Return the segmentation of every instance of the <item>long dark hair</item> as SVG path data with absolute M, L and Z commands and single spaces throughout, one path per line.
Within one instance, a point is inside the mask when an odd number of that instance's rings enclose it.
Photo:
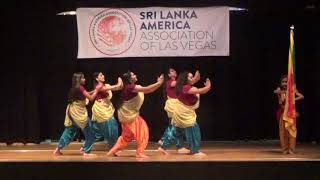
M 83 99 L 83 96 L 81 92 L 80 93 L 81 78 L 85 76 L 84 75 L 82 72 L 76 72 L 78 73 L 74 73 L 72 77 L 72 86 L 69 91 L 68 98 L 68 103 L 71 103 L 77 100 Z
M 122 75 L 123 85 L 123 87 L 122 92 L 120 96 L 119 106 L 120 108 L 123 104 L 124 99 L 123 96 L 124 98 L 124 93 L 126 89 L 126 86 L 131 83 L 131 74 L 132 72 L 128 70 L 127 72 Z
M 176 70 L 172 67 L 170 67 L 166 70 L 166 74 L 164 76 L 163 91 L 162 95 L 163 93 L 163 98 L 166 99 L 167 99 L 167 90 L 166 92 L 167 86 L 167 81 L 171 78 L 167 75 L 170 73 L 170 69 Z
M 122 78 L 124 87 L 125 87 L 129 84 L 131 83 L 131 74 L 132 72 L 128 70 L 127 72 L 122 75 Z
M 188 84 L 188 74 L 190 73 L 185 71 L 179 74 L 177 79 L 176 82 L 175 88 L 174 90 L 177 96 L 178 95 L 181 93 L 183 86 L 184 85 Z
M 95 88 L 95 87 L 98 83 L 99 82 L 95 79 L 99 76 L 99 74 L 103 72 L 94 72 L 93 75 L 93 88 Z

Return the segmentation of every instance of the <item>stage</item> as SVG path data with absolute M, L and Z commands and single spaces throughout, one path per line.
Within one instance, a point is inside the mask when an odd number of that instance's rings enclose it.
M 128 148 L 119 153 L 119 157 L 109 157 L 106 155 L 107 151 L 106 143 L 102 142 L 96 143 L 93 148 L 93 152 L 94 156 L 85 157 L 81 155 L 79 150 L 82 143 L 74 142 L 62 151 L 64 156 L 53 156 L 52 153 L 56 146 L 57 143 L 33 145 L 22 145 L 0 146 L 0 162 L 134 162 L 138 161 L 155 162 L 175 162 L 198 161 L 259 161 L 320 161 L 320 145 L 304 144 L 298 145 L 296 154 L 292 155 L 286 155 L 282 154 L 280 147 L 276 142 L 202 142 L 202 152 L 206 153 L 208 156 L 200 157 L 193 156 L 186 154 L 178 154 L 174 147 L 168 149 L 169 155 L 163 155 L 158 152 L 157 149 L 159 147 L 157 143 L 150 143 L 145 153 L 150 157 L 145 159 L 135 157 L 135 145 L 131 144 Z
M 6 179 L 25 179 L 25 177 L 31 177 L 36 179 L 47 178 L 72 178 L 76 176 L 94 179 L 101 178 L 106 179 L 109 177 L 124 179 L 146 178 L 159 179 L 175 179 L 179 178 L 196 179 L 210 178 L 223 179 L 239 179 L 239 177 L 247 177 L 244 179 L 278 179 L 282 178 L 301 179 L 320 179 L 320 146 L 316 144 L 298 144 L 295 155 L 283 155 L 277 141 L 267 141 L 245 142 L 240 141 L 236 142 L 202 142 L 202 151 L 208 155 L 200 158 L 184 154 L 178 154 L 173 146 L 169 151 L 170 155 L 161 155 L 157 150 L 159 144 L 153 143 L 149 143 L 146 153 L 150 158 L 144 159 L 140 159 L 135 157 L 134 143 L 121 152 L 119 157 L 108 157 L 105 142 L 100 142 L 94 145 L 94 152 L 95 156 L 85 157 L 81 155 L 79 150 L 82 143 L 74 142 L 62 151 L 63 156 L 53 156 L 52 153 L 57 143 L 33 145 L 22 145 L 0 146 L 0 176 Z

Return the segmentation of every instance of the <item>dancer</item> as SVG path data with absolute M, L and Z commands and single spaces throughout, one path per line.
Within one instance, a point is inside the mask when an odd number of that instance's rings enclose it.
M 282 148 L 283 154 L 294 154 L 296 143 L 296 137 L 292 136 L 286 128 L 285 125 L 285 120 L 283 119 L 283 115 L 285 107 L 287 88 L 287 79 L 288 81 L 287 75 L 284 75 L 280 80 L 280 87 L 276 87 L 278 88 L 273 92 L 277 95 L 279 107 L 277 113 L 277 118 L 279 125 L 279 131 L 280 143 Z M 295 93 L 296 99 L 295 97 L 295 101 L 298 101 L 304 99 L 304 96 L 296 89 Z M 298 117 L 298 112 L 297 115 Z
M 191 151 L 183 147 L 183 140 L 184 136 L 183 135 L 179 136 L 175 135 L 176 132 L 171 120 L 175 108 L 175 104 L 178 100 L 177 101 L 177 96 L 174 91 L 174 88 L 176 84 L 176 80 L 177 74 L 175 69 L 173 68 L 169 68 L 168 71 L 167 78 L 165 79 L 168 79 L 165 84 L 165 94 L 167 95 L 167 99 L 164 108 L 167 113 L 169 120 L 169 125 L 166 129 L 162 137 L 158 142 L 161 146 L 165 138 L 167 141 L 172 143 L 176 142 L 177 152 L 180 153 L 188 153 Z M 197 70 L 194 77 L 192 80 L 192 84 L 196 83 L 200 78 L 200 74 Z
M 195 111 L 199 106 L 199 98 L 200 98 L 199 94 L 206 94 L 211 88 L 211 81 L 207 78 L 203 88 L 197 88 L 193 86 L 193 77 L 192 73 L 188 72 L 184 72 L 179 75 L 175 87 L 175 92 L 178 96 L 178 100 L 175 105 L 175 109 L 172 118 L 173 125 L 175 128 L 176 136 L 180 136 L 185 135 L 188 144 L 190 149 L 190 154 L 197 156 L 203 156 L 207 154 L 200 152 L 200 148 L 201 134 L 199 126 L 196 121 L 196 115 Z M 164 138 L 164 142 L 158 150 L 164 154 L 168 154 L 166 150 L 171 144 L 169 140 Z
M 102 72 L 96 72 L 93 74 L 94 80 L 94 89 L 98 86 L 102 86 L 101 90 L 96 95 L 94 104 L 92 107 L 92 125 L 95 135 L 95 137 L 99 137 L 101 136 L 107 140 L 109 147 L 109 149 L 111 149 L 115 143 L 118 137 L 118 123 L 116 119 L 114 117 L 114 112 L 115 110 L 111 101 L 112 95 L 112 91 L 116 91 L 121 90 L 123 86 L 122 79 L 118 77 L 118 81 L 116 85 L 113 85 L 105 84 L 105 77 Z
M 91 126 L 86 107 L 87 101 L 86 103 L 87 97 L 90 101 L 94 100 L 98 92 L 102 87 L 102 85 L 98 85 L 95 90 L 91 92 L 87 92 L 84 86 L 85 82 L 84 74 L 81 72 L 77 73 L 74 73 L 72 79 L 72 87 L 69 92 L 68 103 L 66 110 L 65 120 L 64 125 L 65 125 L 65 129 L 60 139 L 57 147 L 52 154 L 57 155 L 62 155 L 61 150 L 72 141 L 76 134 L 77 129 L 80 128 L 85 136 L 85 141 L 83 151 L 84 151 L 83 155 L 90 155 L 90 153 L 94 139 L 94 137 Z
M 160 87 L 163 82 L 163 75 L 159 76 L 156 83 L 149 85 L 145 87 L 136 84 L 137 80 L 136 75 L 132 72 L 129 71 L 123 75 L 124 87 L 122 91 L 122 98 L 123 102 L 118 111 L 118 117 L 120 122 L 122 126 L 122 134 L 118 139 L 116 143 L 108 153 L 107 156 L 117 156 L 117 152 L 122 149 L 126 147 L 131 141 L 136 140 L 137 144 L 136 157 L 139 158 L 144 158 L 149 157 L 143 153 L 147 146 L 149 137 L 149 132 L 148 127 L 144 119 L 139 115 L 139 111 L 143 103 L 144 99 L 144 94 L 152 93 L 153 92 Z

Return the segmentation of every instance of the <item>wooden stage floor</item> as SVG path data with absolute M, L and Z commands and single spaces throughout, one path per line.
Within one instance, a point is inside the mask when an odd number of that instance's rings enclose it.
M 73 142 L 61 152 L 63 152 L 63 156 L 53 156 L 52 153 L 56 146 L 56 143 L 47 144 L 25 145 L 15 145 L 7 146 L 3 144 L 0 147 L 0 162 L 4 163 L 7 162 L 137 162 L 141 161 L 152 162 L 190 162 L 194 161 L 201 162 L 245 162 L 282 161 L 320 161 L 320 145 L 314 144 L 297 144 L 296 155 L 283 155 L 277 142 L 269 143 L 271 142 L 202 142 L 201 150 L 208 155 L 200 158 L 184 154 L 178 154 L 173 146 L 169 151 L 170 155 L 161 155 L 156 149 L 158 148 L 158 144 L 150 142 L 145 153 L 150 157 L 146 159 L 135 158 L 135 146 L 133 143 L 121 152 L 119 157 L 110 157 L 106 156 L 107 151 L 105 142 L 95 143 L 93 152 L 96 156 L 85 157 L 80 154 L 79 149 L 82 143 Z

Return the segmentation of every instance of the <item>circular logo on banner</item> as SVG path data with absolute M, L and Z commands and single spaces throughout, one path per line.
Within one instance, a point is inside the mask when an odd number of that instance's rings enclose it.
M 106 55 L 118 55 L 123 53 L 129 49 L 133 43 L 135 38 L 136 32 L 135 24 L 133 20 L 128 13 L 122 10 L 118 9 L 106 9 L 96 15 L 91 22 L 89 29 L 89 33 L 90 39 L 93 45 L 97 50 Z

